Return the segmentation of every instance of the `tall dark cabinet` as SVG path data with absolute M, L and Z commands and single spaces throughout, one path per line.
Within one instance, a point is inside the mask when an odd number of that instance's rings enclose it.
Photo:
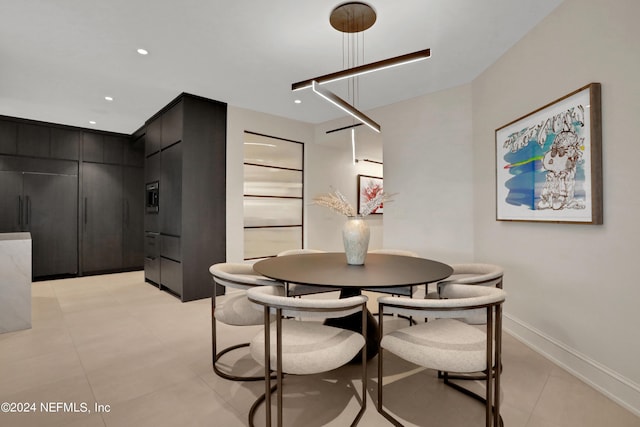
M 123 205 L 122 246 L 123 250 L 122 257 L 122 265 L 123 269 L 139 269 L 143 267 L 144 245 L 143 221 L 144 215 L 144 169 L 139 167 L 123 166 Z
M 73 275 L 78 273 L 77 229 L 77 210 L 78 180 L 77 163 L 57 160 L 32 159 L 0 155 L 0 232 L 30 232 L 32 239 L 32 277 L 39 277 L 57 275 Z
M 212 264 L 226 260 L 226 128 L 227 106 L 223 103 L 187 94 L 181 94 L 146 123 L 145 148 L 145 179 L 147 184 L 158 183 L 159 193 L 159 204 L 157 212 L 151 211 L 145 213 L 145 278 L 177 295 L 184 301 L 210 297 L 213 289 L 208 267 Z
M 82 191 L 80 215 L 81 221 L 81 265 L 83 274 L 87 274 L 138 269 L 143 267 L 143 257 L 144 171 L 143 167 L 144 149 L 142 141 L 135 145 L 128 136 L 91 132 L 82 132 Z
M 121 166 L 115 165 L 92 163 L 83 163 L 82 190 L 82 268 L 85 273 L 116 270 L 122 266 L 122 258 L 123 232 L 122 225 L 123 221 L 122 190 L 123 182 Z

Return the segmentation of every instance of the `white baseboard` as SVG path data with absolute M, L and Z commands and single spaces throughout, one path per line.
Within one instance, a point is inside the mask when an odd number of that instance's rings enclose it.
M 636 415 L 640 417 L 640 385 L 605 366 L 595 361 L 511 315 L 505 313 L 503 317 L 503 329 L 511 335 L 531 348 L 580 379 Z

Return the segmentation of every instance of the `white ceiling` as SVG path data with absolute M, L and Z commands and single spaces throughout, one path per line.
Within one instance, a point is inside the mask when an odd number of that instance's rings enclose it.
M 343 69 L 342 35 L 329 25 L 329 13 L 341 0 L 0 0 L 0 114 L 132 134 L 150 117 L 180 93 L 186 92 L 225 102 L 232 105 L 312 123 L 318 123 L 345 116 L 341 111 L 317 98 L 309 91 L 291 92 L 291 83 Z M 557 0 L 370 0 L 378 15 L 375 25 L 364 33 L 366 63 L 428 48 L 433 56 L 428 60 L 360 77 L 359 107 L 363 111 L 439 90 L 470 82 L 563 1 Z M 346 98 L 343 82 L 328 85 L 329 89 Z M 146 56 L 138 55 L 135 50 L 142 47 L 151 52 Z M 114 102 L 105 101 L 104 96 L 113 96 Z M 293 104 L 295 98 L 302 99 L 302 104 Z

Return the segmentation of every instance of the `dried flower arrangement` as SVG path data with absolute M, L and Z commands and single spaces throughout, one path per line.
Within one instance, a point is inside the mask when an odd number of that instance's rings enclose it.
M 330 193 L 321 194 L 313 198 L 313 204 L 326 207 L 337 213 L 344 215 L 348 217 L 353 217 L 357 216 L 356 209 L 351 205 L 343 194 L 338 189 Z M 392 201 L 391 198 L 392 195 L 388 195 L 382 190 L 365 204 L 361 210 L 360 216 L 367 216 L 373 212 L 384 203 Z

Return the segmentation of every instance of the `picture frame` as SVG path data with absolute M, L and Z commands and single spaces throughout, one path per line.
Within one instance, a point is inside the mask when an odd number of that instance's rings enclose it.
M 383 190 L 383 178 L 379 177 L 364 175 L 357 175 L 357 187 L 358 191 L 357 202 L 357 210 L 358 214 L 361 214 L 364 206 L 367 202 L 376 196 L 379 192 Z M 383 214 L 383 204 L 370 213 L 373 214 Z
M 591 83 L 495 130 L 496 166 L 496 221 L 523 221 L 590 224 L 598 225 L 603 223 L 602 191 L 602 157 L 601 88 L 599 83 Z

